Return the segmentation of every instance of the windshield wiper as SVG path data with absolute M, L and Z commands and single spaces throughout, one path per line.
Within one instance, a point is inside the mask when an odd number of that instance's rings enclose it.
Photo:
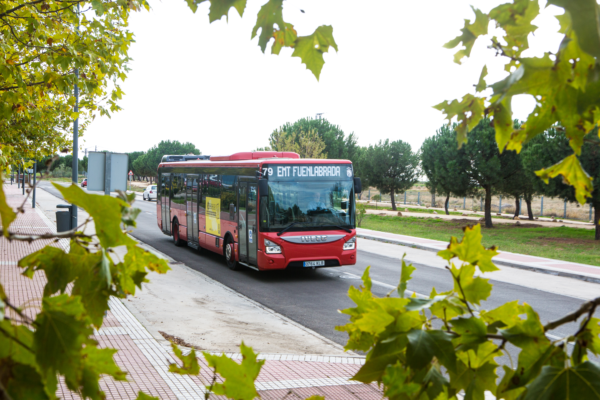
M 297 222 L 293 222 L 286 227 L 281 231 L 276 234 L 279 236 L 280 236 L 287 231 L 293 226 L 299 223 L 301 221 L 295 221 Z
M 349 233 L 353 232 L 348 228 L 343 227 L 338 225 L 326 223 L 321 223 L 323 224 L 318 225 L 323 227 L 325 226 L 329 227 L 329 226 L 343 230 Z

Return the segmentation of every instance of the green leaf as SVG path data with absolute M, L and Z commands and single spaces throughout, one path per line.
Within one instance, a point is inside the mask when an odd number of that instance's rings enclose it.
M 109 196 L 102 195 L 88 194 L 76 185 L 71 185 L 67 187 L 53 183 L 53 184 L 61 193 L 66 201 L 76 205 L 84 209 L 94 220 L 96 228 L 96 233 L 103 248 L 115 247 L 123 245 L 129 246 L 135 244 L 135 241 L 125 234 L 121 228 L 121 211 L 123 207 L 129 207 L 129 205 L 122 200 Z
M 222 18 L 225 15 L 228 21 L 228 14 L 229 10 L 233 7 L 237 10 L 240 17 L 242 17 L 246 4 L 246 0 L 209 0 L 211 4 L 209 14 L 209 22 L 211 23 Z
M 34 332 L 23 325 L 16 326 L 11 324 L 11 322 L 4 319 L 0 321 L 0 360 L 9 358 L 17 363 L 37 367 L 37 363 L 35 358 L 35 354 L 32 349 L 33 349 Z
M 485 300 L 490 296 L 492 290 L 492 286 L 489 282 L 489 280 L 479 277 L 475 277 L 471 282 L 463 286 L 463 290 L 466 301 L 470 303 L 480 305 L 480 301 Z
M 328 52 L 330 47 L 332 47 L 337 51 L 339 50 L 333 36 L 333 28 L 330 26 L 324 25 L 318 27 L 312 35 L 298 37 L 296 41 L 294 51 L 291 57 L 299 57 L 306 66 L 314 75 L 319 80 L 321 70 L 324 64 L 323 54 Z
M 12 399 L 43 400 L 51 399 L 46 392 L 44 381 L 36 369 L 29 365 L 17 364 L 10 367 L 10 378 L 6 387 L 8 393 Z
M 36 270 L 44 270 L 47 280 L 47 282 L 44 288 L 44 296 L 49 296 L 59 291 L 64 293 L 68 284 L 75 278 L 77 271 L 71 264 L 72 257 L 61 249 L 54 247 L 47 246 L 38 251 L 23 258 L 17 262 L 19 266 L 26 269 L 22 274 L 31 278 Z
M 527 386 L 527 391 L 523 400 L 578 399 L 600 400 L 600 367 L 592 362 L 587 361 L 572 368 L 560 368 L 553 366 L 545 366 L 538 377 Z
M 401 298 L 404 298 L 407 287 L 408 282 L 411 278 L 412 273 L 417 269 L 411 264 L 407 265 L 404 259 L 406 252 L 402 258 L 402 264 L 400 280 L 400 284 L 398 288 L 398 293 Z
M 216 395 L 223 395 L 238 400 L 252 400 L 259 395 L 255 388 L 254 383 L 265 360 L 257 361 L 257 356 L 250 347 L 245 346 L 243 342 L 240 347 L 243 359 L 240 365 L 224 355 L 220 356 L 215 356 L 205 352 L 203 353 L 208 363 L 209 367 L 214 368 L 216 372 L 224 379 L 224 383 L 215 383 L 213 390 Z
M 437 399 L 440 394 L 446 390 L 449 386 L 449 382 L 439 369 L 434 364 L 430 369 L 424 379 L 424 383 L 427 384 L 427 390 L 426 392 L 430 400 L 431 399 Z
M 495 245 L 488 249 L 481 244 L 482 236 L 480 223 L 472 227 L 467 226 L 464 230 L 465 234 L 461 243 L 453 236 L 447 249 L 436 253 L 445 260 L 450 260 L 455 257 L 462 261 L 466 262 L 478 267 L 483 272 L 491 272 L 499 269 L 492 263 L 492 257 L 498 254 Z
M 144 393 L 140 391 L 139 393 L 138 391 L 138 398 L 137 396 L 136 400 L 161 400 L 157 397 L 151 396 Z
M 6 201 L 6 197 L 4 192 L 3 187 L 0 187 L 0 218 L 2 225 L 3 233 L 6 238 L 9 233 L 9 227 L 12 222 L 16 219 L 16 215 L 12 208 L 8 205 Z M 1 172 L 0 174 L 0 179 L 3 179 Z
M 450 370 L 454 371 L 456 367 L 456 358 L 451 336 L 445 332 L 438 330 L 425 331 L 419 329 L 415 329 L 407 334 L 408 342 L 406 354 L 408 365 L 415 370 L 420 370 L 430 363 L 433 357 L 437 357 L 441 364 Z
M 286 29 L 282 14 L 283 4 L 283 0 L 270 0 L 262 6 L 258 14 L 256 23 L 252 32 L 252 39 L 257 35 L 258 29 L 262 29 L 259 38 L 259 45 L 263 53 L 264 53 L 269 40 L 274 37 L 274 25 L 277 24 L 280 30 Z
M 449 371 L 450 379 L 450 385 L 457 390 L 461 389 L 465 391 L 464 400 L 485 400 L 485 391 L 496 392 L 496 380 L 497 378 L 496 371 L 498 364 L 492 359 L 503 354 L 497 350 L 497 346 L 490 342 L 486 342 L 478 347 L 476 351 L 472 349 L 465 352 L 459 352 L 456 372 Z
M 35 319 L 36 329 L 34 336 L 34 347 L 37 361 L 42 371 L 52 374 L 57 372 L 63 375 L 69 388 L 74 389 L 79 387 L 79 378 L 82 365 L 81 352 L 84 345 L 88 343 L 88 338 L 93 332 L 85 316 L 85 310 L 79 297 L 73 297 L 64 294 L 54 297 L 44 297 L 42 301 L 42 310 Z
M 572 22 L 572 28 L 576 33 L 579 42 L 579 46 L 586 52 L 598 58 L 600 57 L 600 6 L 596 0 L 549 0 L 548 3 L 565 9 L 570 14 L 570 18 Z
M 456 115 L 458 123 L 454 128 L 457 134 L 458 147 L 460 148 L 463 144 L 467 143 L 467 134 L 470 130 L 474 129 L 482 118 L 485 109 L 484 104 L 484 98 L 475 97 L 471 94 L 466 94 L 460 102 L 456 100 L 452 100 L 452 102 L 444 101 L 434 106 L 434 108 L 441 111 L 445 114 L 449 124 Z
M 469 318 L 458 318 L 450 321 L 454 331 L 460 335 L 459 337 L 454 339 L 453 342 L 457 345 L 461 351 L 466 351 L 469 349 L 477 348 L 478 345 L 487 341 L 487 330 L 485 325 L 481 319 L 474 317 Z
M 592 197 L 593 186 L 592 179 L 583 168 L 579 160 L 575 154 L 572 154 L 553 166 L 545 169 L 534 172 L 548 185 L 549 179 L 561 175 L 567 184 L 574 186 L 576 199 L 582 205 L 586 203 L 586 198 Z
M 275 40 L 271 49 L 271 53 L 278 55 L 282 47 L 293 47 L 297 39 L 297 33 L 292 24 L 284 23 L 284 28 L 279 30 L 275 31 L 273 35 Z
M 372 303 L 370 309 L 363 314 L 361 318 L 355 321 L 355 325 L 364 332 L 368 332 L 376 335 L 383 332 L 390 323 L 394 322 L 394 317 L 387 313 L 384 308 L 379 305 L 375 303 Z
M 382 379 L 385 389 L 384 394 L 389 400 L 403 399 L 418 392 L 420 388 L 419 384 L 410 381 L 410 370 L 406 368 L 400 363 L 396 363 L 395 365 L 389 365 L 386 369 Z
M 524 312 L 524 308 L 518 304 L 518 300 L 516 300 L 511 302 L 503 304 L 495 309 L 489 311 L 483 310 L 480 313 L 481 318 L 488 324 L 493 324 L 498 322 L 502 322 L 500 326 L 508 328 L 513 326 L 521 321 L 519 315 Z
M 100 388 L 99 381 L 101 375 L 107 375 L 118 381 L 126 381 L 126 373 L 121 370 L 114 361 L 113 357 L 117 350 L 113 349 L 99 349 L 94 346 L 88 346 L 83 349 L 82 354 L 84 365 L 81 375 L 80 390 L 84 398 L 88 398 L 102 400 L 106 398 L 105 394 Z
M 173 351 L 175 355 L 182 363 L 181 367 L 178 365 L 173 363 L 169 365 L 169 372 L 177 373 L 184 375 L 198 375 L 200 372 L 200 368 L 196 354 L 194 349 L 192 348 L 190 353 L 185 357 L 182 352 L 176 344 L 172 342 L 171 344 Z
M 463 57 L 469 57 L 472 48 L 478 36 L 484 35 L 488 33 L 488 22 L 489 24 L 488 16 L 479 10 L 472 7 L 475 14 L 475 20 L 472 24 L 469 20 L 465 19 L 464 28 L 460 30 L 463 34 L 445 44 L 444 47 L 450 49 L 454 48 L 462 43 L 464 49 L 459 50 L 454 57 L 454 61 L 460 65 Z
M 405 363 L 405 351 L 408 341 L 406 334 L 399 334 L 389 340 L 378 342 L 368 354 L 366 358 L 365 363 L 355 375 L 351 379 L 365 383 L 380 382 L 387 367 L 387 366 L 396 364 L 399 361 Z
M 501 154 L 512 137 L 514 129 L 514 125 L 512 117 L 511 101 L 513 97 L 509 96 L 505 96 L 502 100 L 492 105 L 489 110 L 493 118 L 493 124 L 496 134 L 496 141 Z
M 364 287 L 367 291 L 370 291 L 372 287 L 372 282 L 369 275 L 370 271 L 370 266 L 368 266 L 363 273 L 361 279 L 363 283 Z
M 110 265 L 104 265 L 103 257 L 108 263 L 108 260 L 103 251 L 95 253 L 79 260 L 81 262 L 77 278 L 74 283 L 72 291 L 72 295 L 79 295 L 87 313 L 94 325 L 99 328 L 102 324 L 105 313 L 109 310 L 108 302 L 111 295 L 116 295 L 110 284 L 108 284 L 107 279 L 104 275 L 103 269 L 107 268 L 110 275 Z
M 513 2 L 499 5 L 490 11 L 489 15 L 490 19 L 495 20 L 498 26 L 504 29 L 506 33 L 504 39 L 507 45 L 503 47 L 505 53 L 514 58 L 519 57 L 522 52 L 528 48 L 528 35 L 536 31 L 537 27 L 530 23 L 539 15 L 539 4 L 537 0 L 518 0 Z
M 487 85 L 484 79 L 487 74 L 488 74 L 487 67 L 485 64 L 484 66 L 481 73 L 479 78 L 478 83 L 476 86 L 476 91 L 479 92 L 480 92 L 486 89 L 487 87 Z

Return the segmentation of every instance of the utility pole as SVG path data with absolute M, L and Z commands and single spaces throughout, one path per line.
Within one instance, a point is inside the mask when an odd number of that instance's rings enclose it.
M 73 127 L 73 155 L 72 176 L 72 180 L 75 185 L 79 184 L 78 183 L 78 117 L 74 120 Z M 79 111 L 78 103 L 79 99 L 79 91 L 77 82 L 79 78 L 79 72 L 78 68 L 75 68 L 75 83 L 74 90 L 75 102 L 75 106 L 74 110 L 77 114 Z M 72 211 L 71 218 L 72 216 L 71 227 L 74 228 L 78 226 L 77 219 L 77 206 L 73 204 L 71 208 Z M 80 6 L 78 2 L 77 7 L 77 13 L 78 17 L 77 32 L 79 35 L 79 20 Z
M 33 172 L 33 184 L 32 203 L 32 208 L 35 208 L 36 198 L 36 184 L 37 164 L 37 160 L 34 161 Z
M 85 148 L 85 154 L 84 158 L 87 158 L 87 148 Z M 86 164 L 85 176 L 87 179 L 87 166 Z

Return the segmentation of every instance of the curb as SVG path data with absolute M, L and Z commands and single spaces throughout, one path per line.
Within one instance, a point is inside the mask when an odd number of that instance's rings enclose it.
M 597 278 L 570 272 L 557 271 L 538 267 L 531 266 L 509 261 L 498 260 L 494 260 L 495 264 L 526 270 L 534 272 L 569 278 L 575 279 L 587 282 L 600 284 L 600 278 Z M 437 252 L 441 250 L 407 241 L 383 238 L 357 233 L 357 237 L 365 239 L 377 241 L 385 243 L 400 245 L 423 250 L 433 252 Z

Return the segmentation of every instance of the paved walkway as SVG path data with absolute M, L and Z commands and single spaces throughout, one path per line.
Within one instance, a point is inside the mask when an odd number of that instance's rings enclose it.
M 499 251 L 499 255 L 495 256 L 493 260 L 497 264 L 549 274 L 574 278 L 590 282 L 600 283 L 600 267 L 564 261 L 507 252 L 503 251 Z M 363 238 L 402 245 L 436 252 L 447 248 L 448 242 L 434 240 L 403 235 L 377 231 L 361 228 L 357 228 L 357 236 Z
M 110 308 L 103 325 L 94 335 L 100 346 L 118 349 L 115 360 L 122 369 L 128 372 L 128 382 L 115 382 L 108 378 L 101 379 L 101 386 L 109 399 L 136 399 L 138 390 L 163 399 L 204 399 L 204 386 L 210 383 L 212 375 L 204 359 L 200 358 L 202 370 L 200 376 L 185 376 L 169 373 L 168 364 L 176 361 L 168 342 L 156 340 L 119 299 L 112 298 L 110 302 Z M 343 357 L 315 356 L 311 355 L 262 354 L 258 357 L 266 361 L 256 382 L 257 389 L 263 399 L 282 399 L 291 400 L 304 399 L 312 395 L 320 395 L 330 399 L 382 399 L 382 392 L 375 386 L 349 381 L 364 362 L 364 358 L 355 356 Z M 50 243 L 50 241 L 37 241 L 30 244 L 23 242 L 10 242 L 0 237 L 0 279 L 9 297 L 18 305 L 29 303 L 32 307 L 27 309 L 31 316 L 37 313 L 46 281 L 43 274 L 37 272 L 32 280 L 24 277 L 17 265 L 18 260 Z M 24 207 L 25 213 L 18 215 L 17 219 L 11 226 L 11 231 L 25 234 L 55 232 L 54 226 L 38 207 L 33 210 L 29 200 Z M 15 185 L 3 185 L 9 205 L 15 208 L 23 203 L 23 197 Z M 65 399 L 79 399 L 77 395 L 69 391 L 65 385 L 60 385 L 57 395 Z M 68 242 L 63 240 L 53 245 L 68 249 Z M 241 354 L 227 354 L 237 360 L 241 360 Z

